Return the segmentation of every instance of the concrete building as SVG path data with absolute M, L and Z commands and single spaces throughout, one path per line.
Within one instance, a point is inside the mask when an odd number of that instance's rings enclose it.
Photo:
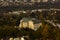
M 22 18 L 21 22 L 20 20 L 19 28 L 24 28 L 28 27 L 29 28 L 34 29 L 34 25 L 32 20 L 28 18 Z
M 35 18 L 22 18 L 19 25 L 19 28 L 26 28 L 27 27 L 31 29 L 36 30 L 41 26 L 42 26 L 42 24 L 40 20 Z

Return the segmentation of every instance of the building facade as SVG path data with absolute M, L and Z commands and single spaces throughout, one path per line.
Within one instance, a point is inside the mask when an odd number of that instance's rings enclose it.
M 34 29 L 34 25 L 33 21 L 28 18 L 24 18 L 20 21 L 19 28 L 27 28 Z
M 19 28 L 29 28 L 35 30 L 37 30 L 41 25 L 42 27 L 42 22 L 38 19 L 34 18 L 22 18 L 19 25 Z

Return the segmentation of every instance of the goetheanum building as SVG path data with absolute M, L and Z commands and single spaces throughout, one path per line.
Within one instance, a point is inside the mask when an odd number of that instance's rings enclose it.
M 39 19 L 33 18 L 23 18 L 20 20 L 19 29 L 22 28 L 29 28 L 35 30 L 37 30 L 41 25 L 42 27 L 42 23 Z
M 29 28 L 34 29 L 34 25 L 32 20 L 28 18 L 22 18 L 21 22 L 20 20 L 19 28 L 24 28 L 28 27 Z

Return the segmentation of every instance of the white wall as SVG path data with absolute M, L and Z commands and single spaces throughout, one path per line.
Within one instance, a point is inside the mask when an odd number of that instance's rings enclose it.
M 29 26 L 28 27 L 32 29 L 34 29 L 34 25 L 33 21 L 29 21 Z
M 21 20 L 19 26 L 19 28 L 24 28 L 28 27 L 29 28 L 34 29 L 34 25 L 33 21 L 28 20 L 27 22 L 24 22 L 24 20 Z

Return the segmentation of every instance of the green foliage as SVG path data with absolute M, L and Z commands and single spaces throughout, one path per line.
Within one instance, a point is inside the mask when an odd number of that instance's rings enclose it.
M 38 39 L 42 38 L 44 40 L 50 39 L 50 40 L 52 39 L 52 40 L 60 40 L 60 29 L 56 27 L 53 26 L 54 26 L 48 23 L 44 22 L 44 14 L 42 12 L 36 12 L 36 13 L 31 14 L 29 16 L 31 16 L 31 17 L 36 17 L 36 18 L 41 19 L 43 24 L 42 24 L 42 26 L 37 29 L 37 31 L 34 31 L 35 30 L 29 29 L 29 28 L 22 28 L 19 30 L 17 28 L 14 28 L 14 26 L 19 25 L 20 21 L 23 17 L 28 17 L 28 14 L 22 13 L 20 15 L 9 15 L 9 14 L 6 14 L 6 15 L 0 16 L 0 38 L 3 38 L 3 37 L 21 37 L 21 36 L 25 36 L 28 35 L 31 40 Z M 48 19 L 51 19 L 51 17 L 53 15 L 47 14 L 48 16 L 46 16 L 46 19 L 48 17 Z M 58 19 L 57 17 L 56 19 Z M 33 15 L 35 15 L 33 16 Z M 53 16 L 54 17 L 54 16 Z M 58 17 L 58 16 L 57 16 Z M 59 22 L 60 22 L 60 21 Z

